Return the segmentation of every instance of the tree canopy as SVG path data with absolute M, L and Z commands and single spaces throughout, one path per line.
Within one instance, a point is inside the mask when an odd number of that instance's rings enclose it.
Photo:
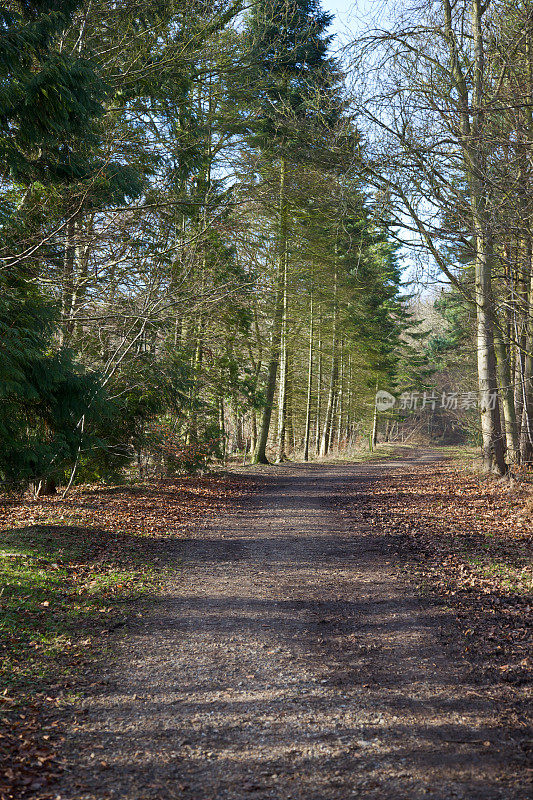
M 231 0 L 122 3 L 78 2 L 9 2 L 0 15 L 0 99 L 1 349 L 0 476 L 5 483 L 64 484 L 86 479 L 112 480 L 137 473 L 143 478 L 247 451 L 263 462 L 351 447 L 376 435 L 375 388 L 399 398 L 402 392 L 434 390 L 441 381 L 431 363 L 449 376 L 455 341 L 477 353 L 483 442 L 487 468 L 505 472 L 507 461 L 530 458 L 531 279 L 529 105 L 531 76 L 527 5 L 511 8 L 507 3 L 444 5 L 442 12 L 418 7 L 418 17 L 354 43 L 352 63 L 336 56 L 331 16 L 314 0 L 261 0 L 248 10 Z M 402 280 L 403 234 L 452 282 L 453 297 L 436 305 L 446 316 L 435 333 L 418 316 Z M 403 419 L 395 412 L 387 418 L 387 430 Z

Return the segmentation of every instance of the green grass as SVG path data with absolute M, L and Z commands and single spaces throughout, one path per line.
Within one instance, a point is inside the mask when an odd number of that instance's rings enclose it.
M 151 593 L 164 579 L 167 572 L 154 557 L 153 543 L 142 538 L 111 534 L 97 529 L 38 524 L 6 530 L 0 534 L 0 670 L 3 686 L 8 692 L 32 690 L 53 680 L 90 647 L 95 637 L 101 636 L 133 600 L 138 600 Z
M 440 453 L 445 457 L 454 462 L 456 466 L 477 471 L 481 462 L 481 451 L 479 446 L 471 445 L 431 445 L 430 449 Z
M 379 444 L 374 447 L 373 451 L 365 451 L 365 450 L 355 453 L 352 457 L 345 459 L 358 463 L 362 463 L 372 461 L 390 460 L 398 457 L 398 450 L 395 445 L 383 444 Z
M 520 594 L 524 594 L 530 592 L 533 587 L 533 583 L 530 566 L 526 563 L 512 564 L 507 561 L 494 558 L 491 554 L 486 555 L 468 556 L 464 556 L 464 561 L 474 568 L 476 572 L 481 578 L 494 579 L 498 586 L 511 593 Z

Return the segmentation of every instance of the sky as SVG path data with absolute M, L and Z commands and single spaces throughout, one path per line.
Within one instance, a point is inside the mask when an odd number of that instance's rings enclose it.
M 350 41 L 368 25 L 372 19 L 383 21 L 386 16 L 387 0 L 322 0 L 321 4 L 324 9 L 335 15 L 335 19 L 332 24 L 331 29 L 337 36 L 338 44 L 345 44 Z
M 381 27 L 386 28 L 393 23 L 393 17 L 398 8 L 398 3 L 393 0 L 321 0 L 321 5 L 323 9 L 335 15 L 329 32 L 336 34 L 336 39 L 332 47 L 333 52 L 345 45 L 350 43 L 370 27 Z M 414 235 L 403 229 L 399 228 L 399 233 L 404 236 L 406 244 L 403 245 L 400 251 L 403 268 L 403 280 L 407 282 L 416 281 L 420 271 L 419 265 L 412 249 L 407 243 Z M 409 292 L 413 291 L 414 287 L 410 285 Z

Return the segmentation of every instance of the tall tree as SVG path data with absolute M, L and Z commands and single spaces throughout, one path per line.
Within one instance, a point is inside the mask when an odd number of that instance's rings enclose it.
M 249 145 L 258 150 L 266 165 L 275 165 L 278 173 L 277 236 L 278 261 L 270 348 L 265 389 L 265 403 L 255 456 L 256 462 L 267 463 L 266 448 L 274 399 L 282 339 L 285 344 L 288 338 L 283 333 L 285 316 L 283 311 L 287 298 L 290 202 L 288 188 L 296 164 L 306 162 L 310 157 L 313 137 L 327 130 L 338 117 L 340 104 L 331 101 L 338 72 L 327 52 L 331 39 L 327 32 L 332 16 L 322 11 L 317 0 L 262 0 L 254 6 L 247 25 L 246 36 L 251 80 L 246 87 L 249 111 L 246 121 Z M 284 375 L 287 375 L 287 352 L 284 345 L 283 353 Z M 285 404 L 282 398 L 280 432 L 284 431 L 283 411 Z
M 23 463 L 19 476 L 47 477 L 61 466 L 67 454 L 71 455 L 81 415 L 80 397 L 87 402 L 92 391 L 82 392 L 79 374 L 68 353 L 54 355 L 47 352 L 52 342 L 54 313 L 50 303 L 35 287 L 34 282 L 42 269 L 43 246 L 54 239 L 49 229 L 70 230 L 74 214 L 72 209 L 65 215 L 64 200 L 73 185 L 86 184 L 96 177 L 93 149 L 97 143 L 96 120 L 102 115 L 105 87 L 93 64 L 59 45 L 80 6 L 80 1 L 50 2 L 10 2 L 0 10 L 0 71 L 2 86 L 0 102 L 0 132 L 2 256 L 0 326 L 4 333 L 0 370 L 5 380 L 0 429 L 3 439 L 2 450 L 8 457 L 0 469 L 7 476 L 14 463 Z M 75 419 L 71 404 L 64 401 L 70 396 L 80 415 Z M 47 247 L 48 256 L 55 257 L 53 248 Z
M 509 235 L 501 221 L 503 207 L 517 202 L 519 180 L 511 190 L 509 180 L 520 161 L 512 155 L 518 135 L 503 130 L 502 123 L 508 103 L 508 82 L 523 54 L 524 31 L 516 25 L 503 50 L 501 46 L 502 21 L 510 10 L 509 2 L 466 0 L 456 3 L 443 0 L 442 5 L 418 5 L 399 15 L 392 32 L 373 31 L 366 40 L 359 67 L 361 92 L 369 88 L 369 77 L 379 70 L 381 87 L 358 106 L 379 131 L 367 151 L 368 161 L 367 176 L 386 199 L 387 214 L 394 213 L 401 230 L 410 231 L 447 279 L 461 291 L 475 309 L 477 321 L 476 344 L 484 470 L 505 474 L 505 439 L 501 422 L 495 338 L 503 329 L 497 305 L 501 246 Z M 513 93 L 512 108 L 524 110 L 529 103 L 523 87 Z M 507 430 L 514 425 L 510 393 L 502 395 Z M 456 262 L 457 248 L 468 254 L 466 268 Z M 505 370 L 500 349 L 500 366 Z

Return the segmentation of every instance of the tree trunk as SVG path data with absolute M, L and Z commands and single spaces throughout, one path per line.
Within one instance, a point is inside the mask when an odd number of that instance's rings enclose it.
M 340 375 L 338 395 L 337 425 L 337 450 L 340 450 L 342 437 L 342 426 L 344 409 L 343 406 L 344 384 L 344 368 L 343 345 L 342 339 L 341 338 L 340 351 Z
M 293 396 L 293 379 L 291 359 L 291 353 L 289 349 L 287 359 L 286 412 L 286 431 L 285 440 L 294 454 L 296 448 L 294 419 Z
M 221 434 L 222 446 L 222 456 L 223 464 L 226 465 L 227 445 L 226 438 L 225 415 L 224 399 L 222 395 L 219 398 L 219 426 Z
M 65 238 L 63 262 L 63 269 L 61 293 L 61 323 L 59 332 L 60 346 L 64 346 L 68 342 L 73 330 L 73 323 L 72 316 L 75 286 L 76 230 L 76 223 L 73 217 L 67 223 L 65 231 Z
M 288 372 L 289 368 L 288 359 L 288 341 L 287 343 L 288 332 L 287 328 L 288 322 L 287 314 L 288 310 L 287 285 L 287 259 L 284 260 L 283 283 L 283 304 L 281 334 L 281 354 L 279 383 L 278 416 L 277 453 L 276 462 L 281 463 L 287 459 L 285 449 L 287 422 L 288 400 L 287 396 L 288 388 Z
M 498 371 L 504 421 L 507 461 L 511 463 L 517 463 L 520 457 L 518 432 L 514 401 L 514 393 L 511 378 L 510 359 L 510 352 L 509 343 L 504 341 L 503 337 L 500 331 L 496 328 L 494 334 L 494 340 L 498 366 Z
M 522 368 L 521 379 L 521 402 L 522 408 L 520 438 L 520 455 L 522 463 L 530 463 L 533 459 L 533 265 L 532 222 L 530 211 L 530 195 L 528 183 L 531 175 L 530 156 L 530 144 L 533 133 L 533 111 L 531 106 L 526 105 L 523 112 L 526 130 L 523 135 L 527 142 L 521 149 L 522 160 L 523 186 L 522 196 L 526 199 L 523 215 L 523 223 L 527 230 L 523 246 L 524 273 L 529 276 L 529 285 L 527 291 L 527 299 L 524 304 L 525 308 L 524 341 L 525 353 L 520 353 Z M 525 31 L 525 45 L 527 62 L 528 90 L 529 97 L 533 94 L 533 32 L 530 22 Z
M 254 407 L 251 412 L 251 444 L 250 448 L 251 452 L 255 452 L 257 444 L 257 415 Z
M 286 460 L 285 444 L 287 424 L 287 394 L 288 384 L 287 361 L 287 354 L 286 350 L 282 345 L 282 352 L 279 387 L 278 415 L 277 450 L 276 461 L 280 463 Z
M 337 331 L 337 261 L 335 257 L 334 294 L 333 321 L 332 352 L 332 364 L 328 396 L 328 402 L 320 446 L 320 455 L 325 456 L 329 451 L 331 439 L 332 426 L 333 416 L 336 398 L 338 375 Z
M 349 352 L 348 357 L 348 379 L 347 402 L 346 424 L 345 433 L 346 440 L 348 445 L 351 445 L 352 435 L 352 366 L 351 355 Z
M 525 276 L 525 259 L 526 243 L 518 240 L 515 245 L 515 256 L 513 261 L 515 268 L 515 294 L 517 301 L 513 307 L 513 324 L 512 333 L 515 341 L 514 350 L 514 397 L 519 440 L 521 440 L 522 430 L 521 426 L 523 415 L 524 389 L 524 378 L 527 322 L 529 298 L 529 272 Z
M 319 304 L 318 315 L 318 333 L 317 352 L 318 356 L 317 373 L 317 397 L 316 408 L 315 431 L 315 450 L 317 456 L 320 450 L 320 441 L 321 421 L 322 409 L 321 405 L 322 401 L 323 359 L 322 348 L 322 324 L 321 309 Z
M 533 265 L 531 240 L 529 238 L 525 250 L 526 263 L 530 280 L 525 316 L 525 352 L 522 357 L 523 368 L 522 379 L 522 419 L 520 441 L 520 459 L 522 463 L 530 463 L 533 457 Z
M 232 405 L 235 448 L 240 453 L 244 447 L 244 441 L 242 421 L 242 415 L 238 411 L 238 405 L 237 398 L 234 396 Z
M 477 352 L 483 463 L 484 471 L 505 475 L 506 469 L 504 444 L 501 427 L 497 388 L 496 361 L 494 347 L 494 312 L 491 281 L 492 259 L 492 243 L 489 236 L 486 203 L 487 188 L 485 184 L 486 162 L 482 148 L 483 144 L 485 59 L 482 26 L 482 18 L 487 7 L 479 0 L 472 0 L 472 23 L 474 54 L 474 65 L 472 103 L 473 112 L 471 125 L 463 144 L 466 161 L 476 251 L 475 262 L 475 292 L 477 324 Z
M 378 414 L 377 403 L 375 400 L 374 409 L 373 420 L 373 424 L 371 438 L 371 443 L 372 447 L 375 447 L 377 443 L 378 425 Z M 376 385 L 375 389 L 377 396 L 378 386 L 378 382 L 376 379 Z
M 492 252 L 486 203 L 490 189 L 486 177 L 486 146 L 484 123 L 484 113 L 485 59 L 482 21 L 488 5 L 479 0 L 471 0 L 471 22 L 473 53 L 472 63 L 467 66 L 472 82 L 468 88 L 463 60 L 459 54 L 453 23 L 453 11 L 451 0 L 443 0 L 444 21 L 444 32 L 448 42 L 451 75 L 453 87 L 457 94 L 460 106 L 458 135 L 462 150 L 464 169 L 469 191 L 470 210 L 475 247 L 475 299 L 477 323 L 476 337 L 481 426 L 482 434 L 483 466 L 485 471 L 504 474 L 506 470 L 504 444 L 502 434 L 497 389 L 496 362 L 494 347 L 494 311 L 491 284 Z
M 193 385 L 189 392 L 190 410 L 190 414 L 186 440 L 189 445 L 198 442 L 198 415 L 195 406 L 196 400 L 200 391 L 200 383 L 199 378 L 202 367 L 203 355 L 203 345 L 202 341 L 203 323 L 201 315 L 198 321 L 195 351 L 193 359 Z
M 310 438 L 311 416 L 312 385 L 313 375 L 313 339 L 314 329 L 313 306 L 313 293 L 311 289 L 310 304 L 310 319 L 309 338 L 308 361 L 307 399 L 306 404 L 306 415 L 304 441 L 304 453 L 303 457 L 305 462 L 309 460 L 309 444 Z
M 332 365 L 328 395 L 328 401 L 326 411 L 320 446 L 320 456 L 324 456 L 328 454 L 330 445 L 332 420 L 336 396 L 336 390 L 338 370 L 338 366 L 336 348 L 336 344 L 334 340 L 333 345 Z
M 279 204 L 280 222 L 279 245 L 279 258 L 277 278 L 277 285 L 268 370 L 265 391 L 265 402 L 256 451 L 254 457 L 254 463 L 268 464 L 266 449 L 268 438 L 275 393 L 277 373 L 280 355 L 281 332 L 283 312 L 284 279 L 287 257 L 287 213 L 285 193 L 285 161 L 281 158 L 280 169 L 280 185 Z
M 489 251 L 489 244 L 483 230 L 476 223 L 476 245 L 475 278 L 477 322 L 477 353 L 482 444 L 483 468 L 485 472 L 494 472 L 501 475 L 506 474 L 504 443 L 501 426 L 496 373 L 496 362 L 494 346 L 493 315 L 491 284 L 491 261 Z
M 54 496 L 57 492 L 57 485 L 55 479 L 51 477 L 47 477 L 40 480 L 35 489 L 35 497 L 49 496 Z

